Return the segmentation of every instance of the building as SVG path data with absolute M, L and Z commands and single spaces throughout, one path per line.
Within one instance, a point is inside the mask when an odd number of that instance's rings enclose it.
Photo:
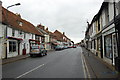
M 38 27 L 37 28 L 41 34 L 42 33 L 44 35 L 43 40 L 42 44 L 43 42 L 46 50 L 51 50 L 50 37 L 49 31 L 44 28 L 46 27 L 40 24 L 36 26 Z
M 119 19 L 120 11 L 119 13 L 120 7 L 120 2 L 119 0 L 114 3 L 114 1 L 108 2 L 106 2 L 104 1 L 99 11 L 93 18 L 90 24 L 88 22 L 88 27 L 85 34 L 86 44 L 86 48 L 87 48 L 97 56 L 102 59 L 107 63 L 111 65 L 115 66 L 115 58 L 120 56 L 117 55 L 119 55 L 117 49 L 119 49 L 119 45 L 117 48 L 117 42 L 118 44 L 117 40 L 119 35 L 119 31 L 118 31 L 119 29 L 116 30 L 116 27 L 119 26 Z M 116 19 L 116 25 L 115 27 L 115 22 L 114 22 Z
M 2 26 L 4 34 L 4 42 L 3 49 L 4 47 L 3 51 L 4 50 L 2 54 L 2 58 L 7 58 L 14 57 L 20 55 L 24 55 L 29 54 L 30 50 L 30 48 L 31 46 L 39 43 L 38 41 L 40 41 L 39 39 L 37 42 L 36 37 L 36 36 L 40 36 L 39 37 L 43 34 L 40 34 L 33 24 L 32 24 L 29 22 L 23 19 L 22 19 L 20 14 L 15 14 L 2 7 L 2 20 L 0 24 Z

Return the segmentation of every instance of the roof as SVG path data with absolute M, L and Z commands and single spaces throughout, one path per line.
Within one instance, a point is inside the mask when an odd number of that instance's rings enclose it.
M 3 7 L 2 8 L 2 22 L 3 24 L 7 24 L 7 22 L 9 26 L 15 29 L 16 29 L 26 32 L 35 34 L 39 35 L 43 35 L 40 33 L 39 32 L 35 27 L 34 25 L 27 21 L 23 19 L 19 16 L 15 14 L 14 13 L 9 11 Z M 22 26 L 19 25 L 19 22 L 23 23 L 22 24 Z
M 60 31 L 56 30 L 54 33 L 54 35 L 55 35 L 57 40 L 62 41 L 63 41 L 63 35 Z

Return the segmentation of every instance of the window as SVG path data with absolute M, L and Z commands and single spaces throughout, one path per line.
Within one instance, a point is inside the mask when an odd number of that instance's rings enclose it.
M 96 40 L 94 38 L 94 49 L 96 49 Z
M 19 35 L 22 35 L 22 31 L 19 31 Z
M 26 39 L 26 33 L 24 33 L 24 39 Z
M 98 31 L 100 31 L 100 18 L 98 21 Z
M 35 38 L 35 40 L 40 41 L 40 37 L 36 35 Z
M 18 44 L 14 41 L 9 41 L 9 52 L 16 52 L 17 50 L 16 44 Z
M 32 35 L 32 40 L 33 38 L 33 33 Z
M 108 24 L 109 20 L 109 11 L 108 4 L 105 10 L 105 12 L 106 24 Z
M 105 35 L 105 57 L 110 58 L 111 59 L 113 55 L 112 54 L 112 36 L 111 35 L 107 35 L 106 37 Z
M 12 36 L 15 36 L 15 31 L 16 30 L 12 29 Z
M 23 26 L 23 23 L 21 21 L 17 20 L 17 22 L 19 26 Z
M 23 23 L 21 22 L 19 22 L 19 24 L 21 27 Z

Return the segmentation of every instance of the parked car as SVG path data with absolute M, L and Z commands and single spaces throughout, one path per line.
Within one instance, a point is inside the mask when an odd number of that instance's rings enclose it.
M 58 50 L 62 50 L 63 49 L 62 46 L 58 45 L 55 47 L 56 52 Z
M 68 48 L 73 48 L 73 46 L 69 46 Z
M 73 46 L 73 48 L 76 48 L 76 46 Z
M 43 45 L 34 45 L 36 46 L 31 46 L 30 56 L 33 57 L 34 55 L 37 56 L 42 56 L 47 55 L 47 51 L 44 47 Z
M 69 47 L 65 46 L 64 45 L 64 49 L 67 49 Z

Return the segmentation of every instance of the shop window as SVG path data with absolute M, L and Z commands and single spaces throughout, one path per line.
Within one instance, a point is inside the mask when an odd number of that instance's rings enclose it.
M 104 44 L 105 48 L 105 57 L 112 59 L 112 55 L 113 57 L 112 52 L 112 36 L 111 35 L 107 35 L 106 37 L 105 35 L 105 46 Z
M 16 52 L 17 51 L 16 47 L 17 48 L 16 46 L 18 44 L 14 41 L 9 41 L 9 52 Z

